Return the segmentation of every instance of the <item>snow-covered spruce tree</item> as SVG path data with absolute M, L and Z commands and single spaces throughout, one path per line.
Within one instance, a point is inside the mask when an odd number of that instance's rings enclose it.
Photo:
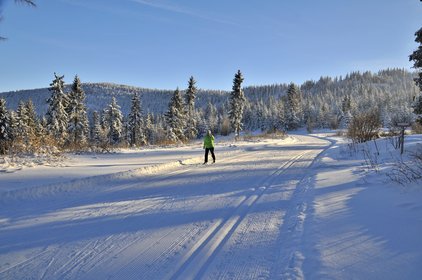
M 25 102 L 27 118 L 26 116 L 28 131 L 29 146 L 33 150 L 39 147 L 39 128 L 38 124 L 39 122 L 38 117 L 36 113 L 35 107 L 31 99 L 29 99 L 26 103 Z
M 136 92 L 132 98 L 131 109 L 127 121 L 128 125 L 127 129 L 128 131 L 128 138 L 130 146 L 137 146 L 146 144 L 146 139 L 144 129 L 144 123 L 142 113 L 140 96 Z
M 422 28 L 420 28 L 415 34 L 415 40 L 419 45 L 418 49 L 413 52 L 409 57 L 409 61 L 413 61 L 414 63 L 413 68 L 417 69 L 418 71 L 418 76 L 415 80 L 416 85 L 419 86 L 419 87 L 422 92 Z
M 295 84 L 291 83 L 288 88 L 287 93 L 287 98 L 285 114 L 286 122 L 286 126 L 288 130 L 293 130 L 299 128 L 301 123 L 301 118 L 302 110 L 300 93 L 298 89 Z
M 66 111 L 66 108 L 68 104 L 68 99 L 67 95 L 63 92 L 64 80 L 63 82 L 64 76 L 58 76 L 54 72 L 55 78 L 50 85 L 49 91 L 51 92 L 51 97 L 47 101 L 48 105 L 48 109 L 46 114 L 47 122 L 47 130 L 50 135 L 56 140 L 59 145 L 63 145 L 66 138 L 67 140 L 68 122 L 68 115 Z
M 422 94 L 420 94 L 417 98 L 416 96 L 413 105 L 413 110 L 414 114 L 418 115 L 417 120 L 418 123 L 422 125 Z
M 28 117 L 28 125 L 34 134 L 38 133 L 37 132 L 39 120 L 36 111 L 35 106 L 31 98 L 26 102 L 26 106 Z
M 97 111 L 94 111 L 93 114 L 92 119 L 93 123 L 91 133 L 91 142 L 94 148 L 94 150 L 96 150 L 100 148 L 105 144 L 106 140 L 105 134 L 102 126 L 100 117 Z
M 85 93 L 82 87 L 81 81 L 77 75 L 76 75 L 72 84 L 71 91 L 68 96 L 69 100 L 69 103 L 67 107 L 67 113 L 69 117 L 68 122 L 68 140 L 71 147 L 76 149 L 80 149 L 87 145 L 88 139 L 89 125 L 87 115 L 87 111 L 85 103 Z
M 0 99 L 0 154 L 4 154 L 7 153 L 11 139 L 10 130 L 10 115 L 8 109 L 7 111 L 6 103 L 5 99 Z
M 43 146 L 47 145 L 48 134 L 47 131 L 47 120 L 45 116 L 42 116 L 40 120 L 38 121 L 37 126 L 37 138 L 39 142 L 40 147 Z
M 9 131 L 9 140 L 10 138 L 12 142 L 11 147 L 15 147 L 15 143 L 18 137 L 18 128 L 17 121 L 16 112 L 12 110 L 10 110 L 9 113 L 10 120 Z
M 417 69 L 418 71 L 418 76 L 415 80 L 415 84 L 419 87 L 420 91 L 422 91 L 422 28 L 420 28 L 415 34 L 415 42 L 419 43 L 418 49 L 413 52 L 409 57 L 409 60 L 414 62 L 413 68 Z M 421 93 L 416 97 L 414 97 L 413 109 L 415 114 L 419 115 L 418 120 L 419 123 L 422 124 L 422 93 Z
M 340 122 L 339 127 L 342 129 L 347 129 L 352 119 L 352 113 L 351 115 L 352 107 L 352 103 L 351 96 L 349 95 L 345 95 L 343 98 L 342 103 L 342 107 L 341 111 Z
M 153 118 L 151 113 L 148 113 L 145 122 L 145 130 L 146 144 L 153 144 L 155 143 L 155 139 L 154 135 L 155 135 L 154 131 Z
M 123 128 L 123 118 L 122 113 L 120 109 L 120 107 L 117 103 L 117 102 L 114 96 L 111 103 L 106 109 L 104 119 L 107 131 L 107 140 L 108 144 L 114 146 L 119 144 L 122 138 Z
M 243 113 L 246 101 L 246 99 L 242 87 L 242 83 L 244 79 L 239 69 L 233 81 L 233 85 L 232 90 L 230 96 L 230 106 L 229 117 L 231 124 L 232 128 L 235 133 L 235 138 L 238 139 L 240 132 L 242 128 L 242 123 Z
M 186 125 L 185 126 L 186 121 L 182 99 L 179 89 L 177 88 L 174 93 L 169 103 L 168 110 L 165 115 L 166 127 L 166 132 L 167 140 L 174 142 L 181 141 L 185 141 L 184 129 Z
M 205 132 L 207 128 L 211 130 L 211 131 L 215 133 L 217 132 L 218 122 L 218 114 L 216 106 L 209 101 L 205 110 L 204 119 L 205 117 L 205 122 L 206 128 L 205 126 L 204 130 Z
M 16 111 L 16 141 L 19 146 L 21 151 L 25 151 L 25 152 L 29 149 L 30 141 L 30 129 L 28 126 L 28 117 L 27 108 L 25 102 L 21 100 Z
M 285 117 L 285 108 L 284 104 L 282 100 L 279 100 L 279 101 L 276 108 L 276 113 L 274 117 L 274 120 L 273 125 L 276 131 L 283 132 L 283 134 L 286 130 Z
M 196 126 L 197 126 L 197 123 L 195 111 L 195 98 L 197 93 L 197 89 L 195 85 L 196 83 L 193 76 L 191 76 L 188 83 L 188 88 L 186 91 L 185 97 L 186 109 L 186 126 L 185 135 L 187 139 L 194 139 L 197 137 L 198 133 Z

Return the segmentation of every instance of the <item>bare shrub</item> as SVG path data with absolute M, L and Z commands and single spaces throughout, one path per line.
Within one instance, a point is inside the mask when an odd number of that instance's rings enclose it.
M 221 135 L 225 136 L 229 135 L 231 131 L 231 127 L 230 120 L 228 118 L 224 118 L 221 126 Z
M 349 125 L 347 135 L 353 142 L 357 143 L 361 143 L 378 138 L 378 133 L 381 126 L 381 122 L 379 112 L 376 110 L 361 113 L 354 116 Z
M 286 133 L 282 131 L 276 131 L 270 132 L 272 131 L 267 131 L 257 135 L 247 134 L 246 134 L 242 136 L 242 140 L 247 141 L 255 141 L 263 139 L 283 139 L 286 137 Z
M 419 150 L 412 154 L 410 162 L 404 162 L 403 160 L 399 160 L 394 166 L 391 172 L 390 171 L 387 175 L 391 180 L 400 184 L 404 186 L 409 183 L 416 182 L 422 180 L 422 149 Z
M 422 134 L 422 124 L 418 122 L 416 122 L 412 124 L 412 132 L 415 134 Z

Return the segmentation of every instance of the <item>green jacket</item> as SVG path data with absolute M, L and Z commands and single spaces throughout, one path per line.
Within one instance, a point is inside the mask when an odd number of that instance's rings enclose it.
M 206 135 L 204 139 L 204 143 L 203 147 L 206 148 L 214 148 L 214 136 L 212 135 Z

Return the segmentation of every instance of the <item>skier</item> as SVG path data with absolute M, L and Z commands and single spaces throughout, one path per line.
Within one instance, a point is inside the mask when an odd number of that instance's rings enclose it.
M 214 146 L 214 137 L 211 132 L 211 130 L 209 130 L 208 129 L 207 134 L 204 139 L 204 143 L 203 147 L 205 150 L 205 159 L 204 163 L 205 165 L 208 161 L 208 154 L 210 151 L 213 159 L 213 163 L 215 163 Z

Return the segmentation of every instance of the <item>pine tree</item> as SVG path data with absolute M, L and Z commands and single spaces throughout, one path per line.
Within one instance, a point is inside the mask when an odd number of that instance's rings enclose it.
M 96 148 L 98 148 L 104 144 L 105 140 L 104 130 L 103 129 L 101 124 L 100 117 L 97 111 L 94 111 L 93 114 L 93 122 L 91 136 L 91 140 L 93 144 Z
M 37 128 L 37 138 L 39 139 L 40 145 L 45 145 L 46 143 L 46 139 L 48 138 L 47 127 L 47 120 L 45 116 L 44 116 L 38 121 Z
M 10 127 L 10 115 L 6 107 L 6 102 L 4 99 L 0 99 L 0 154 L 4 154 L 8 151 L 9 141 L 11 140 Z
M 277 104 L 275 118 L 274 123 L 274 127 L 277 131 L 284 132 L 285 132 L 286 129 L 285 118 L 284 104 L 281 99 Z
M 69 142 L 72 146 L 76 148 L 80 148 L 86 145 L 88 140 L 89 124 L 88 125 L 87 111 L 85 103 L 85 94 L 80 80 L 78 76 L 76 75 L 73 82 L 71 91 L 68 96 L 69 102 L 67 108 L 67 113 L 69 117 L 68 122 L 68 128 Z
M 351 112 L 352 108 L 352 103 L 351 96 L 349 95 L 345 95 L 342 101 L 342 107 L 340 119 L 340 128 L 345 129 L 347 129 L 349 125 L 352 120 L 352 116 Z
M 299 91 L 295 84 L 291 83 L 288 88 L 287 92 L 286 113 L 286 125 L 288 130 L 293 130 L 299 128 L 301 121 L 301 115 L 302 111 L 301 104 L 301 99 Z
M 63 144 L 65 139 L 67 139 L 68 121 L 68 115 L 66 109 L 68 103 L 68 99 L 66 95 L 63 90 L 64 82 L 63 80 L 64 76 L 58 76 L 54 72 L 55 78 L 50 85 L 49 91 L 51 92 L 51 97 L 47 100 L 48 104 L 48 108 L 46 116 L 47 118 L 47 130 L 49 134 L 53 136 L 59 144 Z
M 10 111 L 9 112 L 10 122 L 9 129 L 9 138 L 12 142 L 12 143 L 18 140 L 18 129 L 16 113 L 16 112 L 12 110 Z M 13 147 L 13 144 L 12 145 Z
M 30 99 L 25 103 L 27 116 L 26 118 L 28 130 L 28 134 L 29 144 L 34 147 L 36 147 L 38 143 L 37 142 L 37 137 L 39 136 L 39 132 L 38 119 L 35 109 L 35 107 L 31 99 Z
M 154 135 L 153 118 L 151 114 L 149 113 L 148 112 L 145 122 L 145 130 L 146 144 L 156 143 L 155 142 Z
M 185 100 L 187 108 L 186 113 L 186 130 L 185 134 L 188 139 L 193 139 L 197 137 L 198 132 L 196 127 L 197 123 L 196 117 L 195 114 L 195 98 L 197 93 L 196 82 L 193 77 L 194 76 L 191 76 L 188 83 L 188 88 L 186 92 L 186 96 Z
M 422 28 L 420 28 L 415 34 L 415 42 L 419 43 L 418 49 L 413 52 L 409 57 L 409 61 L 414 61 L 414 63 L 413 68 L 417 69 L 419 71 L 418 76 L 415 80 L 416 85 L 419 86 L 419 87 L 422 92 Z
M 146 143 L 142 113 L 141 105 L 141 101 L 139 96 L 136 92 L 132 98 L 131 110 L 128 117 L 128 136 L 129 144 L 132 146 L 144 145 Z
M 21 100 L 16 111 L 16 122 L 17 126 L 16 129 L 16 137 L 18 141 L 19 142 L 23 145 L 23 149 L 26 151 L 30 143 L 30 139 L 28 123 L 28 117 L 27 108 L 25 102 Z
M 167 127 L 166 132 L 167 139 L 174 142 L 181 141 L 185 140 L 184 132 L 185 124 L 186 123 L 182 99 L 179 89 L 177 88 L 174 92 L 169 104 L 167 113 L 165 115 Z
M 420 28 L 415 34 L 415 42 L 419 43 L 418 49 L 413 52 L 409 57 L 410 61 L 414 60 L 414 64 L 413 67 L 419 71 L 418 76 L 415 80 L 415 84 L 419 87 L 420 91 L 422 91 L 422 28 Z M 420 96 L 414 97 L 413 109 L 415 114 L 421 115 L 422 113 L 422 93 L 418 95 Z M 420 116 L 419 116 L 417 120 L 421 125 L 422 123 L 422 117 Z
M 352 101 L 350 95 L 345 95 L 342 102 L 342 110 L 345 114 L 347 111 L 351 111 L 352 107 Z
M 417 114 L 422 114 L 422 94 L 420 95 L 416 98 L 415 97 L 415 101 L 413 105 L 414 113 Z
M 205 110 L 205 124 L 207 124 L 204 131 L 206 131 L 206 129 L 210 129 L 211 131 L 216 132 L 217 131 L 218 123 L 218 115 L 217 108 L 209 101 Z
M 242 123 L 243 113 L 246 101 L 246 99 L 242 87 L 242 83 L 244 79 L 239 69 L 233 81 L 233 85 L 232 90 L 230 97 L 230 107 L 229 116 L 232 128 L 235 133 L 235 137 L 238 138 L 242 127 Z
M 117 102 L 114 96 L 111 103 L 106 109 L 105 114 L 105 123 L 107 130 L 108 145 L 115 145 L 119 144 L 122 138 L 123 128 L 123 117 L 121 112 L 120 107 L 117 103 Z

